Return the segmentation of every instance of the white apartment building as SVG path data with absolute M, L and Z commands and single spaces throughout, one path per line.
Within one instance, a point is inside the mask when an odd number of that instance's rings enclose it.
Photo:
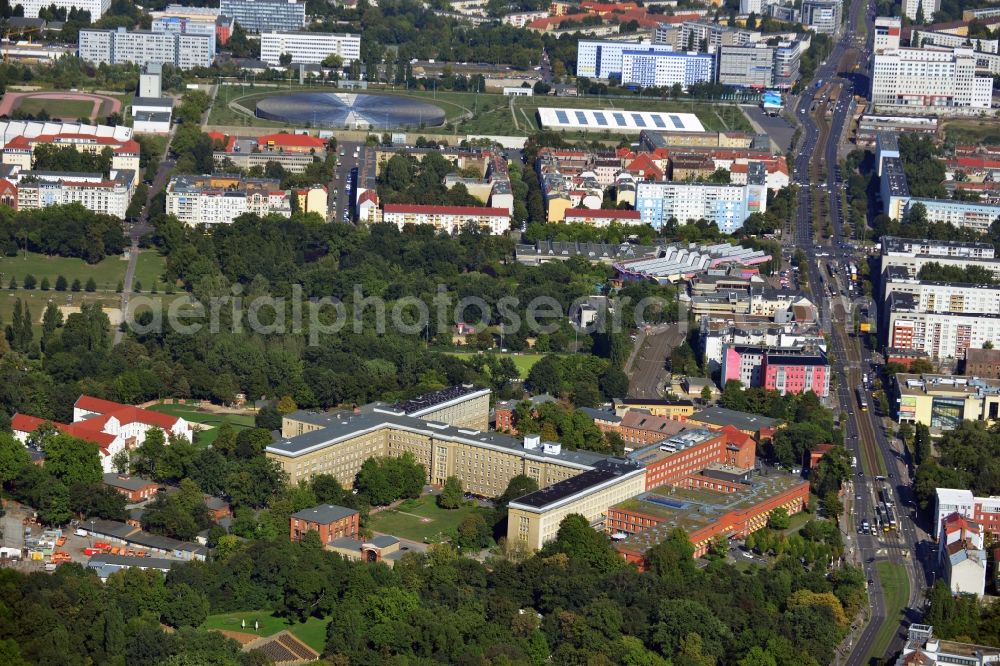
M 279 189 L 278 181 L 202 176 L 179 176 L 172 178 L 167 188 L 166 201 L 166 213 L 174 215 L 181 221 L 190 226 L 204 225 L 229 224 L 236 218 L 246 213 L 262 215 L 276 214 L 286 217 L 291 217 L 291 199 L 288 191 Z
M 194 35 L 209 37 L 212 54 L 216 49 L 216 22 L 217 16 L 207 15 L 194 18 L 187 16 L 164 15 L 153 18 L 150 28 L 152 32 Z
M 43 8 L 48 8 L 54 4 L 58 8 L 65 8 L 68 12 L 72 7 L 89 12 L 91 21 L 96 21 L 104 15 L 110 8 L 111 0 L 18 0 L 10 4 L 12 8 L 20 4 L 24 10 L 23 17 L 37 18 L 39 10 Z
M 913 22 L 917 21 L 918 8 L 922 8 L 924 21 L 929 23 L 932 19 L 933 14 L 940 10 L 940 0 L 902 0 L 902 14 L 909 18 Z
M 952 513 L 958 513 L 962 516 L 975 521 L 984 527 L 986 531 L 996 535 L 1000 526 L 1000 497 L 993 496 L 987 497 L 975 497 L 971 490 L 959 489 L 936 488 L 936 516 L 934 537 L 936 540 L 940 537 L 942 520 Z
M 752 13 L 756 14 L 759 16 L 763 14 L 763 11 L 766 5 L 764 0 L 740 0 L 740 6 L 739 13 L 742 15 L 748 15 Z
M 774 47 L 763 44 L 751 46 L 720 46 L 718 53 L 717 79 L 720 84 L 758 88 L 790 88 L 799 77 L 801 50 L 800 42 L 784 42 Z
M 485 208 L 470 206 L 444 206 L 409 204 L 385 204 L 381 221 L 397 225 L 401 230 L 407 225 L 431 225 L 438 231 L 454 234 L 471 225 L 488 230 L 489 234 L 500 235 L 510 230 L 510 212 L 504 208 Z
M 900 41 L 902 28 L 901 19 L 897 17 L 875 17 L 874 51 L 876 52 L 887 49 L 898 49 L 900 46 Z
M 345 65 L 355 60 L 360 60 L 360 34 L 305 32 L 262 32 L 261 37 L 261 60 L 271 65 L 278 65 L 282 54 L 290 54 L 294 64 L 321 64 L 328 55 L 334 54 L 339 55 Z
M 622 55 L 621 81 L 623 85 L 631 84 L 646 87 L 670 87 L 680 84 L 684 90 L 696 83 L 713 81 L 714 72 L 714 59 L 711 54 L 689 53 L 666 53 L 644 50 L 625 50 Z
M 970 243 L 954 241 L 937 241 L 884 236 L 882 240 L 881 263 L 880 271 L 884 274 L 894 267 L 904 268 L 914 278 L 926 263 L 937 263 L 943 266 L 959 266 L 978 265 L 1000 278 L 1000 258 L 995 257 L 995 251 L 992 245 L 987 243 Z
M 1000 43 L 995 39 L 989 39 L 970 38 L 966 36 L 942 32 L 923 30 L 912 30 L 911 45 L 915 47 L 934 46 L 953 48 L 971 48 L 975 51 L 997 54 Z
M 659 24 L 654 30 L 654 43 L 673 43 L 676 49 L 681 51 L 696 50 L 714 53 L 722 46 L 747 46 L 752 44 L 761 34 L 744 29 L 725 26 L 707 21 L 685 21 L 679 27 L 675 24 Z M 676 38 L 676 42 L 670 42 L 671 35 Z
M 992 224 L 1000 218 L 1000 205 L 948 199 L 936 199 L 910 198 L 905 205 L 904 214 L 916 205 L 923 205 L 929 222 L 943 222 L 952 224 L 957 227 L 967 227 L 983 233 L 987 232 Z
M 914 307 L 908 307 L 907 302 L 912 303 L 912 295 L 899 294 L 890 297 L 887 339 L 887 346 L 896 349 L 924 351 L 930 358 L 955 359 L 964 357 L 965 350 L 971 348 L 981 349 L 987 342 L 1000 349 L 1000 316 L 991 314 L 963 314 L 947 312 L 920 312 Z
M 943 313 L 1000 315 L 1000 286 L 981 285 L 925 281 L 901 276 L 905 269 L 894 269 L 887 274 L 884 287 L 886 300 L 892 294 L 908 294 L 913 296 L 915 306 L 920 312 Z
M 305 3 L 294 0 L 220 0 L 219 12 L 224 16 L 232 18 L 246 30 L 253 33 L 261 33 L 271 30 L 288 31 L 301 30 L 306 24 Z
M 872 102 L 876 108 L 906 108 L 916 111 L 939 110 L 949 108 L 975 108 L 988 109 L 991 105 L 993 80 L 991 76 L 976 76 L 976 54 L 968 48 L 900 48 L 885 48 L 874 54 L 872 86 Z
M 751 184 L 741 185 L 720 185 L 704 183 L 662 182 L 637 182 L 636 187 L 636 208 L 639 212 L 643 223 L 651 225 L 658 230 L 672 217 L 680 224 L 703 219 L 715 223 L 723 233 L 731 233 L 740 228 L 752 212 L 766 212 L 767 189 L 762 168 L 759 173 L 748 175 Z
M 640 50 L 649 53 L 670 53 L 675 50 L 671 44 L 654 44 L 648 41 L 640 42 L 626 42 L 602 40 L 580 40 L 577 49 L 577 76 L 590 78 L 607 79 L 612 76 L 621 76 L 622 70 L 623 52 Z
M 548 11 L 536 11 L 532 12 L 518 12 L 505 15 L 500 21 L 504 24 L 511 25 L 517 28 L 523 28 L 528 24 L 537 19 L 543 18 L 547 18 L 549 15 Z
M 124 219 L 130 201 L 134 192 L 135 172 L 111 172 L 108 179 L 101 174 L 29 171 L 20 173 L 17 185 L 17 204 L 19 210 L 44 208 L 49 206 L 77 203 L 94 212 L 113 216 Z
M 78 52 L 81 59 L 97 64 L 116 64 L 133 63 L 142 66 L 168 63 L 182 69 L 190 69 L 196 67 L 210 67 L 215 57 L 214 47 L 215 39 L 206 35 L 143 31 L 127 31 L 124 27 L 116 30 L 84 29 L 79 31 L 78 42 Z

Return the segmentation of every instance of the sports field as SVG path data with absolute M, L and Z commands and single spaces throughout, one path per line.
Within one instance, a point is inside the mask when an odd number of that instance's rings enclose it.
M 545 354 L 531 353 L 518 353 L 516 354 L 499 354 L 499 356 L 507 356 L 513 359 L 514 363 L 518 370 L 522 379 L 525 379 L 533 366 L 546 355 Z M 460 358 L 465 359 L 474 358 L 482 352 L 455 352 L 449 351 L 444 353 Z
M 208 630 L 224 630 L 255 634 L 261 637 L 267 637 L 286 629 L 319 653 L 323 652 L 326 642 L 326 628 L 329 621 L 312 618 L 303 623 L 294 622 L 290 623 L 285 619 L 273 616 L 270 610 L 256 610 L 210 615 L 200 628 Z M 255 620 L 258 624 L 258 631 L 253 630 Z
M 196 406 L 185 404 L 158 404 L 150 407 L 149 409 L 174 416 L 181 417 L 190 422 L 206 425 L 206 429 L 200 431 L 196 436 L 196 444 L 200 446 L 208 446 L 213 443 L 217 435 L 217 428 L 224 423 L 229 423 L 236 431 L 254 427 L 254 420 L 252 416 L 233 414 L 219 414 L 201 411 Z
M 369 522 L 370 529 L 419 542 L 438 542 L 446 540 L 455 535 L 458 527 L 464 517 L 475 509 L 475 505 L 464 505 L 454 510 L 442 509 L 437 506 L 435 496 L 425 496 L 418 499 L 405 501 L 398 508 L 372 513 Z
M 871 659 L 880 658 L 885 656 L 893 637 L 899 630 L 900 624 L 909 595 L 909 583 L 905 568 L 901 565 L 885 561 L 876 562 L 876 567 L 883 590 L 886 618 L 875 638 L 871 651 L 863 663 L 868 663 Z
M 71 119 L 90 118 L 94 107 L 93 102 L 82 100 L 49 99 L 41 98 L 24 98 L 18 106 L 18 110 L 26 114 L 37 115 L 44 110 L 52 118 L 67 118 Z

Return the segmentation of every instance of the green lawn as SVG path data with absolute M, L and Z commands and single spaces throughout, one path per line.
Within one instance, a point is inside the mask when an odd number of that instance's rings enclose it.
M 208 630 L 227 630 L 247 633 L 255 633 L 263 637 L 269 636 L 284 630 L 288 630 L 298 638 L 321 654 L 325 648 L 326 638 L 326 627 L 329 621 L 312 618 L 303 623 L 294 622 L 290 623 L 284 618 L 274 617 L 269 610 L 261 610 L 210 615 L 200 628 Z M 254 632 L 253 627 L 255 621 L 259 622 L 259 630 Z M 246 628 L 241 628 L 242 620 L 246 620 Z
M 38 115 L 43 109 L 52 118 L 65 118 L 75 120 L 82 118 L 90 118 L 94 108 L 93 102 L 84 100 L 67 100 L 36 98 L 28 97 L 21 100 L 17 106 L 17 110 L 27 114 Z
M 894 636 L 898 632 L 903 613 L 909 597 L 909 583 L 906 571 L 902 565 L 884 561 L 876 562 L 876 567 L 883 590 L 886 619 L 877 634 L 870 653 L 864 661 L 866 664 L 870 659 L 884 657 Z
M 136 264 L 135 281 L 141 283 L 143 293 L 148 293 L 155 284 L 159 293 L 163 293 L 166 285 L 163 281 L 162 277 L 165 267 L 165 258 L 154 250 L 143 250 L 140 254 Z
M 372 530 L 420 542 L 429 541 L 441 541 L 453 535 L 464 517 L 475 509 L 475 504 L 471 503 L 454 510 L 437 508 L 435 496 L 425 496 L 415 500 L 408 500 L 395 509 L 382 511 L 371 514 L 368 527 Z
M 98 288 L 114 290 L 117 284 L 124 276 L 127 263 L 120 255 L 109 256 L 96 264 L 89 264 L 81 259 L 50 256 L 30 252 L 21 253 L 14 257 L 0 257 L 0 275 L 3 289 L 7 287 L 12 276 L 16 277 L 19 286 L 23 286 L 24 277 L 30 273 L 40 282 L 46 276 L 54 289 L 57 276 L 61 275 L 71 283 L 78 278 L 83 285 L 92 276 L 97 283 Z
M 785 535 L 795 534 L 804 527 L 807 522 L 815 517 L 814 514 L 802 511 L 789 517 L 789 527 L 783 531 Z
M 149 409 L 174 416 L 179 416 L 190 422 L 204 424 L 211 427 L 200 432 L 196 437 L 196 443 L 201 446 L 207 446 L 213 443 L 217 435 L 217 428 L 227 422 L 237 430 L 254 427 L 254 418 L 250 416 L 229 414 L 217 414 L 199 411 L 196 406 L 181 404 L 158 404 L 150 407 Z
M 534 364 L 543 358 L 547 354 L 533 353 L 511 353 L 509 354 L 497 354 L 501 356 L 508 356 L 513 359 L 515 365 L 520 373 L 522 379 L 526 378 Z M 480 352 L 457 352 L 447 351 L 446 353 L 453 356 L 464 359 L 469 359 L 474 357 Z

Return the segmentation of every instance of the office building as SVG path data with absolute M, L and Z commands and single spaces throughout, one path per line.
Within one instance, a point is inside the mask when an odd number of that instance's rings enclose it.
M 801 7 L 801 15 L 802 23 L 813 28 L 819 33 L 832 35 L 838 31 L 842 20 L 842 0 L 803 0 Z
M 922 375 L 898 373 L 895 382 L 896 418 L 901 423 L 922 424 L 938 432 L 956 428 L 965 420 L 994 423 L 1000 415 L 1000 380 L 970 376 L 926 374 Z
M 883 109 L 905 109 L 915 111 L 945 111 L 949 109 L 989 109 L 991 105 L 993 81 L 991 76 L 978 76 L 975 52 L 967 48 L 913 48 L 899 47 L 875 52 L 872 81 L 872 102 L 876 111 Z
M 770 513 L 781 507 L 791 516 L 806 508 L 809 496 L 809 484 L 799 476 L 783 473 L 772 473 L 766 476 L 734 474 L 732 470 L 711 468 L 704 471 L 699 483 L 685 482 L 676 486 L 662 486 L 608 508 L 605 530 L 616 542 L 615 547 L 625 559 L 644 569 L 646 565 L 646 552 L 666 539 L 676 527 L 683 529 L 694 548 L 694 557 L 706 555 L 713 539 L 719 536 L 740 539 L 766 527 Z
M 229 163 L 238 168 L 246 170 L 256 166 L 265 167 L 269 161 L 279 163 L 287 172 L 302 173 L 312 163 L 325 160 L 327 152 L 327 141 L 307 134 L 276 133 L 247 138 L 223 134 L 219 132 L 207 133 L 221 148 L 213 153 L 213 158 L 218 168 Z
M 64 9 L 68 12 L 72 8 L 89 12 L 91 21 L 98 21 L 110 8 L 112 0 L 19 0 L 9 6 L 13 7 L 19 5 L 24 9 L 23 17 L 36 18 L 41 9 L 47 9 L 54 5 L 58 9 Z
M 787 393 L 801 393 L 812 391 L 824 399 L 829 394 L 830 380 L 829 364 L 823 352 L 797 348 L 771 348 L 749 345 L 723 345 L 720 381 L 722 385 L 731 380 L 740 381 L 744 388 L 761 387 L 779 392 L 783 395 Z
M 900 46 L 902 27 L 901 19 L 897 17 L 875 17 L 874 51 L 876 52 L 888 49 L 898 49 Z
M 748 15 L 752 13 L 758 15 L 758 16 L 762 14 L 766 5 L 765 0 L 740 0 L 739 15 Z
M 640 212 L 643 222 L 658 229 L 672 218 L 682 224 L 703 219 L 716 224 L 723 233 L 731 233 L 740 228 L 752 213 L 765 212 L 767 199 L 766 176 L 761 168 L 762 173 L 753 175 L 747 185 L 721 185 L 702 183 L 640 182 L 636 184 L 636 209 Z
M 941 0 L 901 0 L 902 4 L 900 13 L 914 23 L 918 23 L 918 13 L 923 13 L 923 22 L 930 22 L 934 14 L 940 10 Z
M 669 87 L 680 85 L 685 91 L 693 84 L 712 81 L 714 73 L 713 55 L 709 54 L 689 53 L 671 53 L 657 52 L 651 49 L 622 51 L 621 83 L 625 86 L 634 85 L 644 87 Z
M 622 76 L 624 51 L 641 51 L 649 54 L 662 53 L 671 53 L 675 50 L 671 44 L 656 44 L 648 42 L 627 42 L 603 40 L 579 40 L 577 48 L 577 76 L 590 78 L 605 79 Z
M 595 463 L 594 467 L 573 477 L 546 487 L 510 502 L 508 506 L 508 526 L 507 539 L 509 543 L 521 543 L 532 549 L 539 549 L 547 542 L 555 539 L 562 520 L 570 514 L 581 514 L 591 524 L 601 522 L 610 506 L 632 497 L 642 492 L 644 486 L 645 470 L 633 462 L 620 459 L 606 459 Z
M 924 351 L 932 359 L 961 359 L 968 348 L 981 348 L 988 342 L 995 348 L 1000 347 L 1000 315 L 983 313 L 923 312 L 912 294 L 894 293 L 888 297 L 887 346 L 894 349 L 913 349 Z
M 98 173 L 84 173 L 33 171 L 20 172 L 17 184 L 17 210 L 26 210 L 77 203 L 91 211 L 124 219 L 136 185 L 136 172 L 129 170 L 116 171 L 112 170 L 108 177 Z
M 764 15 L 779 21 L 790 23 L 799 23 L 801 18 L 800 14 L 800 10 L 796 8 L 794 4 L 790 4 L 772 3 L 764 7 Z
M 269 31 L 299 31 L 306 25 L 305 12 L 305 3 L 292 0 L 220 0 L 220 13 L 233 19 L 249 32 L 258 33 Z
M 176 217 L 188 226 L 228 224 L 241 215 L 251 213 L 263 216 L 273 214 L 290 217 L 292 211 L 289 191 L 280 189 L 278 180 L 256 179 L 245 179 L 235 176 L 175 176 L 168 182 L 166 197 L 166 212 Z
M 717 79 L 720 84 L 756 88 L 773 88 L 788 89 L 798 80 L 800 63 L 800 42 L 783 42 L 775 46 L 760 44 L 749 46 L 720 46 L 718 57 Z
M 484 230 L 493 235 L 505 234 L 510 228 L 510 211 L 505 208 L 491 208 L 468 206 L 444 206 L 413 204 L 386 204 L 383 208 L 382 222 L 396 224 L 399 229 L 403 229 L 406 225 L 429 225 L 434 227 L 436 231 L 443 231 L 453 235 L 469 225 Z
M 260 59 L 270 65 L 278 65 L 283 54 L 291 55 L 293 64 L 321 64 L 330 54 L 339 56 L 346 67 L 351 61 L 360 60 L 360 47 L 361 39 L 359 34 L 309 32 L 276 32 L 268 31 L 260 34 Z
M 665 485 L 684 485 L 690 487 L 700 487 L 704 485 L 703 470 L 723 468 L 733 471 L 740 470 L 746 475 L 755 465 L 756 444 L 753 439 L 732 427 L 721 430 L 710 430 L 702 428 L 691 428 L 628 453 L 629 459 L 644 467 L 646 474 L 644 491 Z
M 961 516 L 974 521 L 995 538 L 1000 537 L 1000 497 L 975 497 L 971 490 L 959 489 L 937 488 L 936 493 L 935 506 L 936 518 L 934 528 L 934 539 L 939 540 L 944 518 L 953 513 L 957 513 Z
M 79 58 L 95 64 L 123 64 L 130 63 L 142 66 L 167 63 L 182 69 L 190 69 L 196 67 L 210 67 L 215 57 L 214 36 L 207 35 L 166 32 L 128 31 L 124 27 L 115 30 L 83 29 L 78 32 Z
M 155 25 L 157 20 L 166 20 L 160 25 L 160 31 L 171 31 L 204 33 L 206 28 L 202 26 L 191 27 L 193 23 L 214 26 L 216 44 L 225 45 L 230 38 L 234 24 L 233 17 L 221 15 L 219 8 L 205 7 L 196 7 L 173 4 L 169 4 L 161 11 L 149 11 Z

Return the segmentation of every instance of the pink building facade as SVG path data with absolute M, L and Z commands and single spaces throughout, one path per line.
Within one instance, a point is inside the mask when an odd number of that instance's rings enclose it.
M 804 355 L 767 354 L 764 359 L 762 371 L 764 389 L 778 391 L 783 395 L 789 393 L 797 394 L 812 391 L 822 398 L 829 396 L 830 381 L 829 364 L 824 354 L 817 354 Z

